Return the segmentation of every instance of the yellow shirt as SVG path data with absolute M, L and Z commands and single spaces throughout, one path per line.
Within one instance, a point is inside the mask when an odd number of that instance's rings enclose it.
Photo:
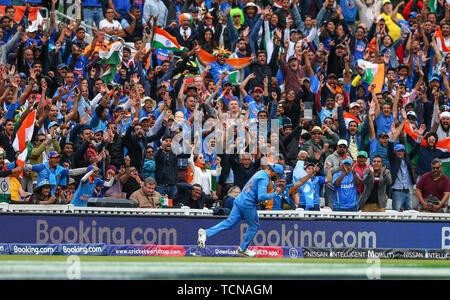
M 11 200 L 16 201 L 21 201 L 19 194 L 19 189 L 22 188 L 22 187 L 19 181 L 16 177 L 9 177 L 10 181 L 10 186 Z
M 392 20 L 391 16 L 383 12 L 383 13 L 380 14 L 380 17 L 384 18 L 386 25 L 389 31 L 389 34 L 392 38 L 394 42 L 400 37 L 401 28 Z M 399 13 L 397 13 L 396 17 L 399 19 L 404 20 L 403 16 Z

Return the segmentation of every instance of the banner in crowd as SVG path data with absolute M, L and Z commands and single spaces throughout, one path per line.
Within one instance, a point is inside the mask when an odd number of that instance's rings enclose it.
M 14 19 L 15 22 L 19 22 L 23 19 L 26 7 L 24 6 L 14 6 L 15 10 Z M 30 7 L 29 9 L 29 13 L 28 18 L 30 21 L 34 21 L 37 19 L 38 13 L 41 8 L 42 7 Z M 6 5 L 0 5 L 0 12 L 3 17 L 5 15 L 5 11 Z
M 92 244 L 101 243 L 109 245 L 143 244 L 152 245 L 197 245 L 197 229 L 211 227 L 222 221 L 224 217 L 184 217 L 176 216 L 172 217 L 152 216 L 98 216 L 84 215 L 80 216 L 66 215 L 35 215 L 3 214 L 0 219 L 0 243 L 63 244 Z M 450 224 L 443 222 L 435 222 L 370 221 L 276 219 L 260 218 L 261 228 L 257 233 L 251 245 L 258 247 L 301 247 L 324 248 L 364 248 L 369 249 L 386 248 L 433 249 L 450 249 Z M 207 240 L 207 245 L 238 246 L 243 239 L 248 226 L 244 221 L 231 230 L 221 233 Z

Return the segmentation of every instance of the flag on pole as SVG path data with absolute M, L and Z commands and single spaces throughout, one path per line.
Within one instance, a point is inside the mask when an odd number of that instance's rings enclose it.
M 117 72 L 117 66 L 121 64 L 124 45 L 119 41 L 115 41 L 110 47 L 109 51 L 99 51 L 99 57 L 102 59 L 96 63 L 106 66 L 106 67 L 103 73 L 100 77 L 104 82 L 108 84 L 112 82 Z
M 176 38 L 171 35 L 166 31 L 160 28 L 156 27 L 155 26 L 154 32 L 153 43 L 153 47 L 156 48 L 170 50 L 178 52 L 182 52 L 186 51 L 186 49 L 178 44 Z
M 36 116 L 36 112 L 34 109 L 25 119 L 18 130 L 15 138 L 13 142 L 13 147 L 15 151 L 19 153 L 19 155 L 16 161 L 17 166 L 24 166 L 27 157 L 28 151 L 27 146 L 31 141 L 33 135 Z
M 369 85 L 373 83 L 376 84 L 375 91 L 375 93 L 381 93 L 384 83 L 384 68 L 385 68 L 384 64 L 374 64 L 368 61 L 367 61 L 360 59 L 357 62 L 358 66 L 362 68 L 364 70 L 363 81 L 369 84 Z M 372 92 L 370 86 L 368 91 Z

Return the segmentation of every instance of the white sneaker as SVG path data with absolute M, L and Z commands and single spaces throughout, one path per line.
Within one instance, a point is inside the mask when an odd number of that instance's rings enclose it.
M 198 232 L 198 239 L 197 243 L 199 247 L 203 249 L 204 247 L 205 249 L 205 244 L 207 236 L 206 233 L 207 232 L 203 229 L 199 229 Z
M 252 257 L 256 256 L 257 253 L 254 251 L 247 249 L 245 251 L 243 250 L 239 247 L 237 251 L 238 253 L 239 254 L 243 256 Z

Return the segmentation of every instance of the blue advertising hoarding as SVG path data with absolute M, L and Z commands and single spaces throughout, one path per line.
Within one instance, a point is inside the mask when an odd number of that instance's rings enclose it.
M 197 240 L 197 229 L 202 228 L 208 228 L 223 220 L 223 218 L 195 217 L 124 216 L 74 215 L 36 215 L 2 214 L 0 218 L 0 243 L 63 244 L 103 244 L 112 245 L 135 244 L 160 245 L 195 245 Z M 253 241 L 252 246 L 299 247 L 332 248 L 397 248 L 430 249 L 450 249 L 450 224 L 442 222 L 369 221 L 304 220 L 300 219 L 268 219 L 260 218 L 261 227 Z M 245 222 L 241 222 L 234 228 L 207 240 L 207 245 L 216 245 L 231 246 L 240 245 L 248 226 Z

